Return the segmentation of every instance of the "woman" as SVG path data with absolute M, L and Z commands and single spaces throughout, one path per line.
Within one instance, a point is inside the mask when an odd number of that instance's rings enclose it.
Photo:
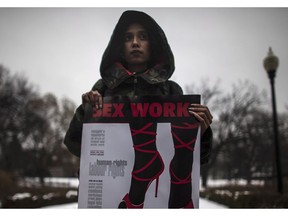
M 102 107 L 102 97 L 109 96 L 124 95 L 129 97 L 150 95 L 182 95 L 183 91 L 177 83 L 169 80 L 173 73 L 175 68 L 174 63 L 174 57 L 164 33 L 160 26 L 148 15 L 142 12 L 136 11 L 126 11 L 121 16 L 114 30 L 109 43 L 103 55 L 100 67 L 100 72 L 102 79 L 98 80 L 90 92 L 82 94 L 82 105 L 78 107 L 65 137 L 65 143 L 69 150 L 76 155 L 80 157 L 81 137 L 85 103 L 89 103 L 98 110 Z M 143 208 L 146 191 L 153 180 L 156 180 L 156 187 L 158 184 L 158 179 L 164 169 L 164 165 L 156 146 L 156 131 L 157 123 L 135 121 L 130 123 L 130 127 L 135 155 L 135 162 L 132 173 L 130 190 L 119 204 L 119 208 Z M 188 123 L 179 124 L 171 123 L 171 128 L 175 151 L 174 157 L 171 161 L 169 168 L 171 179 L 169 202 L 168 208 L 193 208 L 193 203 L 191 199 L 192 188 L 191 183 L 191 173 L 193 161 L 193 150 L 198 129 L 198 123 L 196 126 Z M 207 107 L 199 104 L 192 104 L 188 111 L 200 122 L 202 135 L 201 140 L 201 163 L 207 162 L 212 144 L 212 132 L 210 126 L 213 118 Z

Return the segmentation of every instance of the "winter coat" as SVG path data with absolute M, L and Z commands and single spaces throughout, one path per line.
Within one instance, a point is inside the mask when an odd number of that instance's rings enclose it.
M 97 90 L 103 97 L 110 96 L 123 95 L 132 97 L 136 95 L 138 96 L 165 95 L 182 95 L 183 93 L 182 88 L 175 82 L 169 80 L 173 73 L 175 68 L 174 63 L 174 57 L 166 37 L 160 26 L 155 22 L 153 18 L 142 12 L 134 11 L 126 11 L 121 16 L 114 30 L 109 43 L 103 55 L 100 67 L 100 74 L 102 78 L 96 82 L 92 89 L 93 90 Z M 136 22 L 142 24 L 149 34 L 150 44 L 152 51 L 152 57 L 149 63 L 149 69 L 142 73 L 134 73 L 127 70 L 121 56 L 121 45 L 124 32 L 129 25 Z M 70 152 L 79 157 L 80 157 L 82 129 L 84 115 L 84 111 L 81 104 L 76 110 L 65 137 L 64 143 L 70 151 Z M 206 163 L 208 160 L 212 146 L 212 131 L 210 126 L 203 135 L 201 139 L 201 164 Z

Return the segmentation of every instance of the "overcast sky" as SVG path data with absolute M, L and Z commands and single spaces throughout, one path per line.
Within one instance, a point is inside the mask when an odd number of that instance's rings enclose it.
M 171 79 L 179 83 L 183 88 L 187 85 L 200 82 L 204 78 L 210 78 L 210 85 L 220 80 L 220 86 L 224 91 L 231 89 L 232 84 L 240 80 L 248 80 L 257 85 L 260 90 L 265 89 L 270 96 L 270 86 L 268 78 L 263 66 L 263 60 L 267 54 L 270 45 L 281 61 L 277 72 L 276 81 L 277 107 L 279 111 L 284 111 L 288 103 L 288 8 L 282 8 L 143 8 L 129 8 L 144 11 L 153 17 L 159 24 L 165 32 L 175 57 L 176 69 Z M 66 96 L 73 100 L 76 104 L 80 104 L 82 93 L 88 91 L 99 78 L 99 67 L 102 55 L 107 45 L 113 30 L 120 16 L 127 8 L 9 8 L 0 8 L 0 63 L 12 71 L 24 74 L 28 80 L 37 86 L 42 93 L 51 92 L 60 98 Z

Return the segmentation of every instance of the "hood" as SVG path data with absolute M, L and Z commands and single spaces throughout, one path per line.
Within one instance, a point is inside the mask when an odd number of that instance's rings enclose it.
M 124 12 L 121 16 L 118 22 L 115 27 L 107 47 L 102 57 L 102 60 L 100 66 L 100 73 L 102 78 L 104 82 L 108 87 L 112 89 L 116 87 L 121 83 L 133 75 L 133 73 L 129 72 L 125 67 L 122 61 L 120 54 L 122 50 L 123 44 L 123 37 L 124 33 L 130 24 L 137 22 L 141 24 L 145 27 L 148 32 L 150 40 L 151 51 L 151 59 L 150 63 L 149 68 L 146 72 L 139 74 L 137 72 L 137 76 L 141 77 L 149 83 L 154 84 L 164 82 L 168 80 L 172 75 L 175 69 L 174 62 L 174 57 L 164 32 L 154 19 L 145 13 L 140 11 L 134 11 L 130 10 Z

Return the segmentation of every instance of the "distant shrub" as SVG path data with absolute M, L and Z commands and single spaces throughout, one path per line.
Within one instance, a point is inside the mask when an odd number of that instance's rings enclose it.
M 21 187 L 17 188 L 17 193 L 12 193 L 3 200 L 2 208 L 38 208 L 46 206 L 64 204 L 68 203 L 77 202 L 78 198 L 77 189 L 69 187 L 62 188 L 58 187 L 56 188 L 52 187 L 48 187 Z
M 0 201 L 4 199 L 9 193 L 11 186 L 12 188 L 13 182 L 12 178 L 10 174 L 2 170 L 0 170 L 0 192 L 1 190 L 0 197 Z
M 224 186 L 222 187 L 208 188 L 200 192 L 200 196 L 229 207 L 230 208 L 288 208 L 288 194 L 279 194 L 270 187 L 252 186 Z

